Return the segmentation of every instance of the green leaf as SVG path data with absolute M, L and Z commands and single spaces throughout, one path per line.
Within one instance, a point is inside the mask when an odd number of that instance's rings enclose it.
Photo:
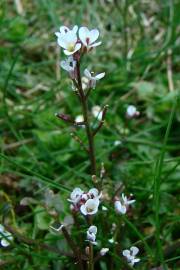
M 52 219 L 51 218 L 49 214 L 45 211 L 43 207 L 39 206 L 38 205 L 35 209 L 36 212 L 37 210 L 37 213 L 35 217 L 35 221 L 37 226 L 40 230 L 46 230 L 48 229 Z

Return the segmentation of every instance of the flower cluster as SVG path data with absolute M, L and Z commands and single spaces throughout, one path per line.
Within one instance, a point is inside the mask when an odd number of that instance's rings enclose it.
M 134 200 L 130 200 L 127 198 L 128 197 L 123 194 L 125 193 L 122 193 L 121 200 L 116 199 L 114 203 L 115 208 L 117 212 L 122 214 L 126 214 L 127 210 L 128 212 L 129 205 L 133 204 L 136 201 Z
M 124 250 L 122 254 L 123 254 L 124 257 L 126 257 L 127 261 L 129 264 L 130 265 L 132 266 L 136 263 L 140 261 L 140 259 L 138 258 L 136 258 L 137 253 L 138 255 L 139 249 L 137 247 L 133 246 L 128 250 Z
M 98 46 L 102 43 L 100 42 L 96 42 L 99 36 L 99 32 L 98 29 L 94 29 L 90 30 L 86 27 L 80 27 L 78 32 L 78 26 L 76 25 L 72 28 L 74 29 L 69 29 L 69 28 L 65 26 L 60 26 L 60 31 L 55 33 L 57 37 L 57 41 L 60 47 L 64 48 L 64 53 L 67 55 L 72 55 L 79 51 L 80 50 L 84 51 L 88 51 L 92 49 L 94 47 Z
M 74 80 L 77 78 L 77 72 L 76 65 L 77 67 L 77 62 L 82 54 L 86 53 L 93 49 L 93 48 L 98 46 L 102 43 L 100 42 L 96 42 L 99 36 L 99 31 L 98 29 L 94 29 L 90 30 L 86 27 L 80 27 L 78 32 L 78 26 L 76 25 L 71 29 L 69 29 L 69 28 L 65 26 L 61 26 L 59 32 L 54 33 L 57 37 L 57 41 L 58 45 L 64 49 L 64 53 L 69 57 L 61 62 L 60 65 L 64 70 L 68 72 L 71 79 Z M 84 71 L 84 77 L 82 78 L 84 82 L 82 86 L 84 90 L 90 88 L 94 89 L 96 85 L 96 82 L 101 79 L 105 76 L 105 72 L 98 74 L 94 75 L 92 71 L 91 73 L 87 68 Z M 74 84 L 73 87 L 74 89 Z
M 11 241 L 13 241 L 13 237 L 11 233 L 5 230 L 4 226 L 0 224 L 0 242 L 1 246 L 6 247 L 8 247 L 9 246 Z
M 100 201 L 101 193 L 95 188 L 90 189 L 86 194 L 83 190 L 82 190 L 79 188 L 75 188 L 71 194 L 69 199 L 67 200 L 69 201 L 73 204 L 71 204 L 71 209 L 74 211 L 78 211 L 80 210 L 83 215 L 92 215 L 97 213 Z

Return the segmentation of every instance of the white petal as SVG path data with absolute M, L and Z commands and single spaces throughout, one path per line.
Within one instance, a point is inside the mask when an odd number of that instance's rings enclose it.
M 132 261 L 135 263 L 139 262 L 141 260 L 138 258 L 136 258 Z
M 92 112 L 93 116 L 99 120 L 103 119 L 102 118 L 103 111 L 102 113 L 101 108 L 101 107 L 97 105 L 92 107 Z
M 131 251 L 133 256 L 138 255 L 136 254 L 140 251 L 139 250 L 137 247 L 133 246 L 130 248 L 130 252 Z
M 128 250 L 123 250 L 122 254 L 124 254 L 122 255 L 128 258 L 130 255 L 130 251 Z
M 78 188 L 74 188 L 74 189 L 71 194 L 71 195 L 78 194 L 82 194 L 84 192 L 81 188 L 77 187 Z
M 61 35 L 60 32 L 55 32 L 55 35 L 58 37 Z
M 127 200 L 127 198 L 124 194 L 123 192 L 122 194 L 122 199 L 125 204 L 126 204 Z
M 122 205 L 120 212 L 123 214 L 125 214 L 127 210 L 126 207 L 127 206 Z
M 90 44 L 94 42 L 98 39 L 99 35 L 99 30 L 95 29 L 94 29 L 89 32 Z
M 65 40 L 64 35 L 60 34 L 58 36 L 58 40 L 57 41 L 59 46 L 65 49 L 66 49 L 67 45 L 66 38 Z
M 75 46 L 75 45 L 77 41 L 77 35 L 71 31 L 68 32 L 64 34 L 60 34 L 58 38 L 58 44 L 65 49 L 67 49 L 67 51 L 69 47 Z
M 74 32 L 71 31 L 67 32 L 64 36 L 64 37 L 68 43 L 75 44 L 77 41 L 77 36 Z
M 75 46 L 75 48 L 74 52 L 78 51 L 81 47 L 81 43 L 77 43 Z
M 85 205 L 82 205 L 80 208 L 80 210 L 83 215 L 87 215 L 89 213 L 87 213 Z
M 77 117 L 76 115 L 75 121 L 78 122 L 83 122 L 84 120 L 84 119 L 83 115 L 78 115 Z M 84 195 L 82 195 L 83 197 L 84 199 Z
M 100 251 L 100 255 L 103 256 L 109 251 L 109 248 L 102 248 Z
M 4 247 L 6 247 L 10 245 L 10 241 L 9 243 L 6 239 L 2 239 L 1 241 L 1 245 Z
M 96 47 L 102 44 L 102 42 L 98 42 L 96 43 L 92 44 L 89 46 L 90 48 L 93 47 L 91 48 Z
M 99 199 L 95 198 L 96 199 L 88 199 L 85 204 L 86 211 L 88 215 L 92 215 L 96 213 L 98 210 L 99 203 Z
M 91 199 L 87 200 L 86 205 L 86 206 L 91 208 L 95 208 L 99 206 L 99 199 L 95 198 L 96 199 Z
M 74 33 L 77 33 L 78 29 L 78 27 L 79 26 L 75 25 L 72 30 Z
M 96 236 L 97 232 L 97 227 L 93 225 L 89 227 L 88 232 L 91 233 L 95 234 Z
M 65 55 L 69 56 L 75 53 L 74 52 L 74 51 L 71 52 L 65 49 L 64 52 Z
M 80 27 L 79 32 L 79 37 L 82 43 L 86 46 L 87 46 L 87 40 L 85 39 L 89 38 L 89 31 L 87 27 Z
M 89 79 L 91 80 L 92 78 L 90 71 L 87 69 L 84 70 L 84 75 Z
M 115 201 L 114 205 L 116 210 L 117 210 L 118 212 L 121 207 L 121 203 L 118 199 L 118 201 Z
M 133 116 L 136 112 L 137 111 L 135 106 L 131 105 L 129 105 L 127 109 L 127 112 L 128 116 Z
M 114 239 L 112 238 L 107 241 L 112 244 L 114 243 Z
M 88 199 L 88 198 L 87 194 L 84 194 L 81 196 L 82 200 L 87 201 Z M 83 115 L 81 119 L 83 120 L 81 121 L 78 122 L 83 122 L 84 120 Z M 77 121 L 76 120 L 76 122 L 77 122 Z
M 69 68 L 66 61 L 61 61 L 60 64 L 61 68 L 62 68 L 67 71 L 69 71 Z
M 126 204 L 128 205 L 132 204 L 137 200 L 127 200 Z
M 98 197 L 99 192 L 98 189 L 94 188 L 93 188 L 91 189 L 90 189 L 88 193 L 92 194 L 94 197 Z
M 114 205 L 117 212 L 121 212 L 122 206 L 121 202 L 119 201 L 115 201 Z
M 126 212 L 126 207 L 123 205 L 122 205 L 120 201 L 115 201 L 114 205 L 117 212 L 122 213 L 120 214 L 125 214 Z
M 101 79 L 105 76 L 105 72 L 101 73 L 95 76 L 96 80 L 100 80 Z
M 78 203 L 81 198 L 81 196 L 83 193 L 83 191 L 79 188 L 75 188 L 72 192 L 70 196 L 70 197 L 71 200 L 69 200 L 75 203 Z
M 69 28 L 65 26 L 61 26 L 60 28 L 60 32 L 64 34 L 65 33 L 71 30 Z
M 5 229 L 4 230 L 4 226 L 0 224 L 0 232 L 3 233 Z
M 95 242 L 96 238 L 96 235 L 93 233 L 89 233 L 87 230 L 87 239 L 92 242 Z
M 108 211 L 108 208 L 104 206 L 102 206 L 102 210 L 104 211 Z

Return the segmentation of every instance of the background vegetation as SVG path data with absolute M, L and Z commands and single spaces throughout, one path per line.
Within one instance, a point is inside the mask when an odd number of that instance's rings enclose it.
M 91 28 L 96 27 L 100 29 L 103 44 L 89 56 L 86 63 L 96 72 L 106 72 L 106 77 L 99 83 L 90 100 L 91 106 L 109 104 L 109 108 L 104 127 L 96 138 L 96 153 L 99 169 L 103 161 L 106 171 L 104 189 L 113 194 L 121 184 L 126 194 L 133 193 L 136 199 L 136 208 L 124 221 L 125 225 L 117 236 L 118 248 L 107 242 L 112 236 L 109 224 L 118 223 L 120 217 L 111 209 L 95 218 L 98 225 L 103 218 L 109 221 L 103 223 L 106 234 L 100 232 L 98 237 L 104 247 L 109 247 L 114 262 L 108 260 L 108 255 L 103 258 L 101 264 L 97 264 L 96 269 L 120 269 L 121 262 L 120 251 L 134 244 L 139 245 L 141 261 L 135 268 L 142 269 L 164 266 L 156 269 L 178 269 L 179 226 L 178 205 L 178 186 L 180 174 L 180 103 L 178 98 L 180 86 L 179 71 L 179 18 L 180 4 L 179 0 L 149 1 L 144 0 L 100 1 L 24 0 L 1 0 L 0 11 L 0 127 L 1 158 L 0 165 L 0 210 L 1 224 L 4 220 L 19 233 L 35 241 L 29 245 L 25 239 L 16 239 L 10 247 L 0 249 L 0 259 L 1 269 L 15 270 L 20 269 L 75 269 L 74 261 L 69 258 L 41 248 L 41 242 L 61 250 L 69 251 L 61 234 L 56 235 L 49 231 L 50 217 L 42 206 L 45 200 L 51 201 L 48 189 L 52 189 L 56 194 L 53 203 L 60 214 L 60 221 L 69 220 L 69 206 L 67 199 L 72 189 L 78 186 L 87 189 L 92 187 L 92 182 L 88 172 L 89 165 L 86 155 L 77 143 L 69 135 L 75 129 L 62 122 L 53 115 L 57 112 L 66 113 L 75 117 L 81 113 L 65 72 L 61 71 L 59 65 L 61 54 L 54 33 L 62 25 L 85 25 Z M 130 104 L 137 106 L 141 116 L 130 121 L 125 118 L 126 107 Z M 84 239 L 84 226 L 82 221 L 81 231 L 73 230 L 74 239 L 78 240 L 79 232 Z M 84 134 L 83 128 L 75 131 L 83 138 Z M 122 143 L 116 145 L 117 140 Z

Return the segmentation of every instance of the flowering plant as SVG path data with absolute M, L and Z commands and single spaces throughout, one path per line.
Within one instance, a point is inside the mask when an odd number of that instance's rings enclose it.
M 89 107 L 88 100 L 91 93 L 96 87 L 97 82 L 105 76 L 105 72 L 95 74 L 86 67 L 82 73 L 81 66 L 85 55 L 90 53 L 93 49 L 102 44 L 98 40 L 100 34 L 98 29 L 89 30 L 87 27 L 80 27 L 74 26 L 71 30 L 68 27 L 62 26 L 59 31 L 55 33 L 57 37 L 57 43 L 64 50 L 64 54 L 68 57 L 66 59 L 61 61 L 60 65 L 68 74 L 72 82 L 72 87 L 78 98 L 78 101 L 82 109 L 82 115 L 78 115 L 74 120 L 69 116 L 59 113 L 56 114 L 56 116 L 66 122 L 70 122 L 75 126 L 80 127 L 78 126 L 84 127 L 87 138 L 88 146 L 85 145 L 81 138 L 76 135 L 73 136 L 87 154 L 90 162 L 90 172 L 93 184 L 95 187 L 91 188 L 88 192 L 84 192 L 81 188 L 75 187 L 71 193 L 68 200 L 71 204 L 70 209 L 77 222 L 78 213 L 81 213 L 85 217 L 86 221 L 90 226 L 87 230 L 86 240 L 90 244 L 85 248 L 85 252 L 81 250 L 76 250 L 75 255 L 77 255 L 78 265 L 82 270 L 85 265 L 81 257 L 86 256 L 86 258 L 88 269 L 93 269 L 96 262 L 102 257 L 109 253 L 109 247 L 101 247 L 101 248 L 95 257 L 94 255 L 93 246 L 100 246 L 99 241 L 96 241 L 96 236 L 99 226 L 94 224 L 94 218 L 99 212 L 101 202 L 106 201 L 103 189 L 103 181 L 105 174 L 105 170 L 103 164 L 99 174 L 98 171 L 96 161 L 95 145 L 94 143 L 95 137 L 104 124 L 108 106 L 106 105 L 102 110 L 100 106 L 93 106 L 91 110 Z M 120 201 L 117 196 L 118 192 L 116 194 L 113 198 L 114 206 L 117 213 L 125 215 L 130 210 L 130 206 L 136 201 L 133 199 L 128 199 L 127 196 L 122 193 L 122 197 Z M 126 257 L 128 265 L 132 266 L 141 260 L 135 258 L 138 248 L 131 246 L 130 251 L 126 250 L 121 253 Z M 90 111 L 98 121 L 98 125 L 94 130 L 90 120 Z M 132 105 L 127 111 L 128 117 L 133 117 L 136 112 Z M 61 229 L 67 239 L 67 234 L 66 227 L 61 224 L 58 230 L 58 233 Z M 118 243 L 113 238 L 106 241 L 105 245 Z M 102 211 L 108 211 L 108 207 L 102 206 Z M 70 236 L 68 236 L 71 241 L 73 241 Z M 83 72 L 84 77 L 81 76 Z M 98 173 L 100 176 L 98 179 Z

